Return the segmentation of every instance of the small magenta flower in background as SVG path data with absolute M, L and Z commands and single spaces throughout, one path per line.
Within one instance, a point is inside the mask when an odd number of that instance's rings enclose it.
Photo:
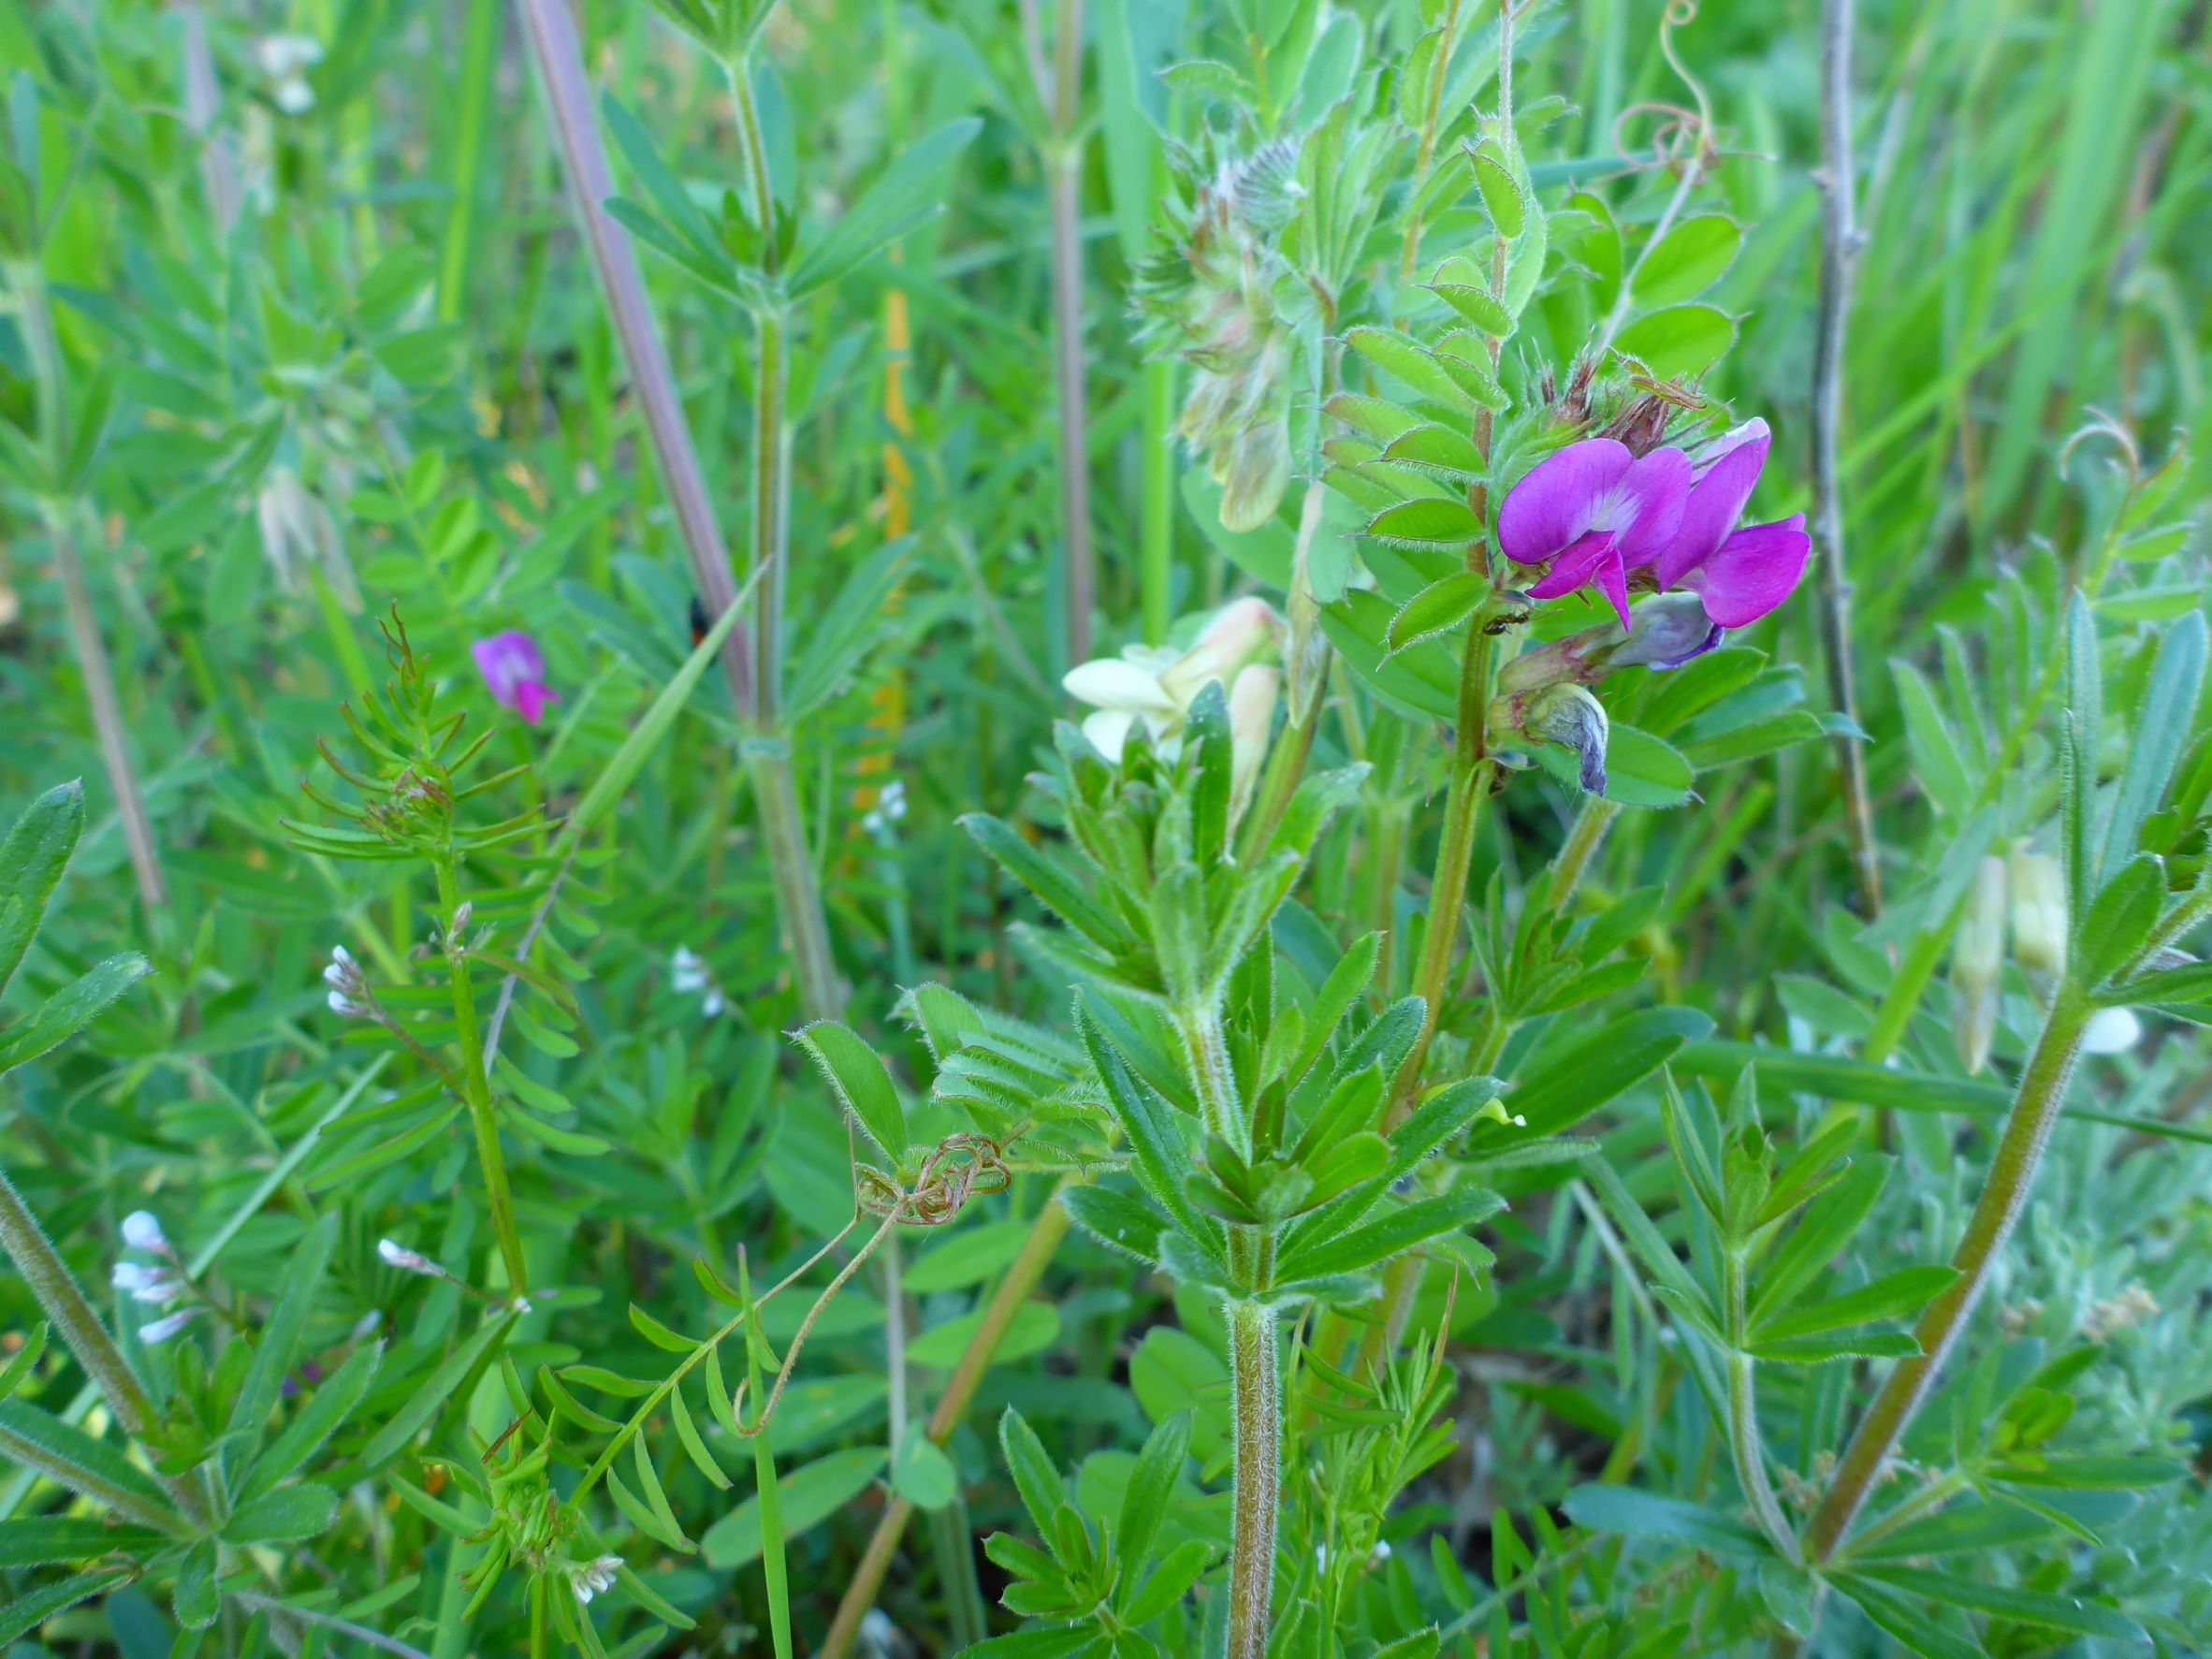
M 1720 628 L 1746 627 L 1780 605 L 1800 580 L 1811 550 L 1802 515 L 1768 524 L 1737 528 L 1771 444 L 1767 423 L 1756 419 L 1726 434 L 1698 461 L 1671 444 L 1637 457 L 1616 440 L 1599 438 L 1573 444 L 1546 458 L 1512 488 L 1500 512 L 1499 539 L 1506 557 L 1522 565 L 1550 567 L 1528 590 L 1535 599 L 1550 599 L 1594 586 L 1611 603 L 1624 631 L 1634 632 L 1627 602 L 1632 586 L 1647 590 L 1687 589 L 1697 594 L 1711 623 Z
M 557 700 L 546 680 L 543 653 L 532 636 L 523 631 L 510 630 L 475 642 L 471 650 L 495 701 L 519 715 L 526 723 L 533 725 L 539 721 L 547 704 Z

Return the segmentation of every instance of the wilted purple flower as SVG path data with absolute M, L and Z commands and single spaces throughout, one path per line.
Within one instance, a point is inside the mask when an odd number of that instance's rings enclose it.
M 543 653 L 531 633 L 511 629 L 473 643 L 471 650 L 495 701 L 518 714 L 527 724 L 538 724 L 546 705 L 557 699 L 546 680 Z
M 1728 433 L 1698 462 L 1671 445 L 1637 457 L 1623 444 L 1600 437 L 1571 444 L 1544 460 L 1514 486 L 1500 511 L 1499 536 L 1504 552 L 1519 564 L 1550 566 L 1529 590 L 1534 598 L 1549 600 L 1593 585 L 1610 601 L 1624 631 L 1634 632 L 1627 603 L 1632 585 L 1648 590 L 1684 588 L 1697 594 L 1711 623 L 1724 629 L 1746 626 L 1777 607 L 1799 581 L 1811 551 L 1801 515 L 1769 524 L 1737 528 L 1771 444 L 1766 422 L 1754 420 Z

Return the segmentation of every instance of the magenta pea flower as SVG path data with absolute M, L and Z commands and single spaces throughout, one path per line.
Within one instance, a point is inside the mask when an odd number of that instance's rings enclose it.
M 558 700 L 546 682 L 542 651 L 531 633 L 512 629 L 473 643 L 473 656 L 495 702 L 519 715 L 528 725 L 538 723 L 547 704 Z
M 1716 628 L 1744 627 L 1776 608 L 1797 585 L 1811 551 L 1801 515 L 1770 524 L 1737 527 L 1770 446 L 1766 422 L 1754 420 L 1726 435 L 1700 462 L 1672 445 L 1637 457 L 1614 439 L 1593 439 L 1571 444 L 1541 462 L 1512 488 L 1501 510 L 1498 531 L 1503 551 L 1519 564 L 1550 566 L 1528 592 L 1545 600 L 1594 586 L 1612 604 L 1624 631 L 1633 629 L 1627 603 L 1630 589 L 1695 591 Z
M 1504 552 L 1517 563 L 1551 567 L 1528 591 L 1536 600 L 1557 598 L 1585 587 L 1595 587 L 1612 604 L 1624 629 L 1629 628 L 1628 571 L 1653 563 L 1674 540 L 1692 489 L 1693 465 L 1680 448 L 1663 447 L 1637 458 L 1617 440 L 1599 438 L 1572 444 L 1545 459 L 1515 485 L 1500 511 L 1499 537 Z
M 1674 537 L 1657 560 L 1657 585 L 1662 590 L 1685 588 L 1698 594 L 1711 621 L 1722 628 L 1741 628 L 1765 617 L 1787 599 L 1801 578 L 1812 550 L 1802 513 L 1770 523 L 1737 528 L 1769 451 L 1770 433 L 1765 420 L 1755 418 L 1725 434 L 1697 469 Z

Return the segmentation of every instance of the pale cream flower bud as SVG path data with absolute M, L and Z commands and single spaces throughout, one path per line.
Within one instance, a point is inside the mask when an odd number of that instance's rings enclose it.
M 2015 960 L 2025 969 L 2051 973 L 2062 972 L 2066 962 L 2069 922 L 2062 869 L 2056 856 L 2030 851 L 2023 842 L 2012 851 L 2009 868 L 2010 919 Z
M 1268 750 L 1281 688 L 1281 672 L 1273 666 L 1256 663 L 1240 670 L 1229 694 L 1229 708 L 1232 743 L 1231 822 L 1241 818 L 1253 795 Z
M 1157 687 L 1178 707 L 1186 708 L 1207 683 L 1217 680 L 1229 688 L 1244 667 L 1276 655 L 1281 621 L 1267 601 L 1249 595 L 1224 605 L 1205 625 L 1188 650 L 1159 677 Z M 1086 701 L 1099 701 L 1077 691 Z
M 2002 964 L 2008 872 L 2004 859 L 1987 855 L 1979 862 L 1954 942 L 1950 979 L 1954 994 L 1953 1031 L 1959 1055 L 1971 1075 L 1986 1066 L 1994 1037 L 1998 1011 L 1998 978 Z

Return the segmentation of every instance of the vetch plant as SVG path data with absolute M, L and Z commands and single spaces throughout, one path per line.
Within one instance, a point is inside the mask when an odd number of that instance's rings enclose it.
M 515 78 L 501 0 L 280 17 L 117 2 L 10 12 L 0 179 L 0 793 L 23 811 L 0 860 L 0 1649 L 96 1653 L 759 1654 L 776 1659 L 1870 1659 L 2197 1652 L 2212 1624 L 2205 955 L 2212 709 L 2205 676 L 2200 111 L 2168 84 L 2202 44 L 2191 6 L 1881 8 L 1543 0 L 812 0 L 518 1 Z

